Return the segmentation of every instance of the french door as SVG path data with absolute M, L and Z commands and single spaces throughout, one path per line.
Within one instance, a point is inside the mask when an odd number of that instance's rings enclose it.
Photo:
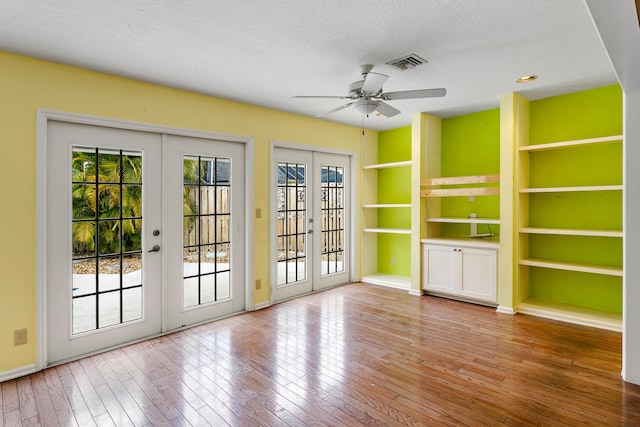
M 272 240 L 274 244 L 272 259 L 272 282 L 273 300 L 278 301 L 348 282 L 350 278 L 349 260 L 350 248 L 350 173 L 348 156 L 292 149 L 275 148 L 272 173 L 275 198 L 272 209 Z
M 47 214 L 46 249 L 47 365 L 158 334 L 170 330 L 243 310 L 245 306 L 244 247 L 244 176 L 243 172 L 244 150 L 243 144 L 53 121 L 49 121 L 47 128 Z

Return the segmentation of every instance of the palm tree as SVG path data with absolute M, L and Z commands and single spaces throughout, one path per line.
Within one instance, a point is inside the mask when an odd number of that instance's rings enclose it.
M 122 250 L 139 250 L 141 241 L 142 187 L 142 159 L 140 155 L 108 152 L 98 152 L 80 149 L 74 149 L 72 157 L 72 178 L 74 182 L 72 188 L 73 234 L 74 248 L 82 247 L 89 251 L 95 251 L 96 221 L 99 225 L 99 238 L 98 247 L 99 253 L 109 253 L 120 252 L 120 232 L 122 232 Z M 133 218 L 120 221 L 121 214 L 123 218 Z

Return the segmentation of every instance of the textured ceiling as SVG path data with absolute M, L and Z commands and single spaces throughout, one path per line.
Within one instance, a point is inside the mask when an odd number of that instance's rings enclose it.
M 381 130 L 409 125 L 411 113 L 425 111 L 444 118 L 498 106 L 500 93 L 516 91 L 534 99 L 615 83 L 616 77 L 583 0 L 313 0 L 106 0 L 0 0 L 0 50 L 16 53 L 177 88 L 309 116 L 320 114 L 346 102 L 338 99 L 292 99 L 293 95 L 346 95 L 348 84 L 360 79 L 359 65 L 369 63 L 375 65 L 374 71 L 390 75 L 383 90 L 392 91 L 444 87 L 449 91 L 444 98 L 389 101 L 403 113 L 393 118 L 370 116 L 364 119 L 364 127 Z M 428 60 L 428 64 L 406 71 L 395 70 L 384 63 L 412 52 Z M 360 126 L 364 118 L 350 108 L 323 119 Z M 517 84 L 514 80 L 529 73 L 541 76 L 530 84 Z

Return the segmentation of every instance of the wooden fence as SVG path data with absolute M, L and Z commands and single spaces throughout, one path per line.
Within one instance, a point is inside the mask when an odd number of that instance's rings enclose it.
M 183 235 L 183 244 L 186 246 L 219 242 L 228 242 L 230 239 L 230 187 L 200 187 L 199 209 L 196 211 L 201 215 L 218 214 L 209 216 L 201 216 L 199 220 L 195 217 L 186 217 L 184 220 Z M 209 250 L 219 252 L 220 248 L 213 247 Z M 198 242 L 198 230 L 200 233 L 200 242 Z

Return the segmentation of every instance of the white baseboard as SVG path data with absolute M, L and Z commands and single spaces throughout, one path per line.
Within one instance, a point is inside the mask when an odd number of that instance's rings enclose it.
M 6 381 L 7 381 L 34 373 L 37 371 L 36 364 L 28 365 L 18 368 L 2 372 L 0 372 L 0 383 Z
M 513 308 L 509 307 L 504 307 L 506 306 L 499 305 L 496 310 L 498 313 L 511 315 L 515 315 L 516 313 L 516 312 Z
M 266 308 L 271 306 L 270 300 L 265 302 L 261 303 L 254 306 L 254 311 Z
M 412 289 L 408 291 L 409 295 L 416 296 L 420 296 L 424 295 L 424 291 L 422 290 L 420 290 Z

